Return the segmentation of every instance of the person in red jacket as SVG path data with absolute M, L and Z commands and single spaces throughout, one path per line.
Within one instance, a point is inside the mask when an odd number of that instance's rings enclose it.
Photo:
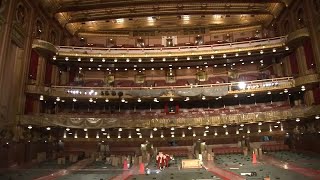
M 158 152 L 158 153 L 156 157 L 156 161 L 158 169 L 160 169 L 160 164 L 161 158 L 160 154 L 161 156 L 161 152 Z
M 167 154 L 165 154 L 165 166 L 168 167 L 169 165 L 170 160 L 170 156 Z

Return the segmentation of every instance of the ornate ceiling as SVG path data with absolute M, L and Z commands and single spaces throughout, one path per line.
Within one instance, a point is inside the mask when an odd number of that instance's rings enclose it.
M 63 27 L 65 27 L 73 34 L 83 33 L 88 34 L 128 34 L 128 32 L 141 31 L 177 31 L 191 28 L 215 29 L 238 27 L 252 25 L 266 25 L 270 24 L 272 20 L 278 16 L 284 7 L 286 7 L 292 0 L 198 0 L 197 1 L 191 0 L 110 0 L 106 1 L 100 0 L 39 0 L 42 6 L 49 15 L 55 17 Z

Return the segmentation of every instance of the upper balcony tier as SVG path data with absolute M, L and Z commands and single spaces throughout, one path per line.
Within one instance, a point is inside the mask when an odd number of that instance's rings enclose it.
M 221 59 L 226 53 L 229 57 L 234 56 L 248 55 L 249 51 L 253 56 L 254 54 L 273 53 L 277 51 L 281 51 L 288 50 L 286 46 L 287 40 L 287 36 L 280 36 L 282 37 L 277 37 L 265 39 L 250 40 L 246 40 L 238 42 L 233 42 L 227 43 L 223 42 L 219 43 L 212 42 L 212 44 L 204 45 L 195 45 L 167 47 L 147 47 L 143 48 L 133 47 L 128 48 L 126 47 L 98 48 L 100 47 L 85 47 L 63 46 L 57 46 L 54 48 L 50 43 L 40 40 L 34 40 L 33 45 L 35 47 L 39 50 L 44 49 L 51 52 L 56 53 L 55 59 L 65 59 L 67 56 L 71 62 L 72 57 L 77 57 L 73 60 L 77 61 L 77 58 L 81 57 L 100 58 L 115 58 L 124 59 L 124 63 L 127 57 L 136 58 L 143 58 L 149 62 L 151 58 L 168 57 L 172 57 L 172 60 L 175 60 L 175 57 L 188 56 L 193 56 L 208 55 L 212 55 L 217 57 L 221 56 Z M 158 59 L 154 59 L 155 62 Z
M 294 88 L 295 84 L 293 77 L 286 77 L 280 78 L 242 82 L 226 83 L 214 84 L 194 85 L 172 86 L 144 87 L 93 87 L 71 86 L 57 86 L 47 87 L 31 85 L 28 85 L 26 91 L 28 93 L 46 95 L 44 96 L 65 97 L 78 97 L 89 98 L 87 97 L 102 98 L 108 97 L 118 98 L 119 92 L 123 98 L 145 98 L 168 97 L 189 97 L 200 96 L 215 97 L 238 94 L 243 93 L 249 93 L 268 91 L 280 90 Z

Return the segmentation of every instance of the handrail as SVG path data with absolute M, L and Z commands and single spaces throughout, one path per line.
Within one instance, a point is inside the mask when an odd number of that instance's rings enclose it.
M 106 90 L 134 90 L 153 89 L 169 89 L 188 88 L 205 87 L 224 86 L 239 86 L 237 85 L 241 82 L 233 82 L 231 83 L 226 83 L 212 84 L 196 85 L 176 86 L 167 86 L 147 87 L 93 87 L 73 86 L 53 86 L 50 88 L 56 89 L 60 88 L 79 89 L 87 89 Z M 285 81 L 289 81 L 293 80 L 293 77 L 281 77 L 283 78 L 266 79 L 262 80 L 248 81 L 240 81 L 247 85 L 254 84 L 263 83 L 274 82 Z
M 231 47 L 234 45 L 244 44 L 268 41 L 268 42 L 274 40 L 279 40 L 283 39 L 286 40 L 287 38 L 287 36 L 281 36 L 279 37 L 275 37 L 271 38 L 254 40 L 246 41 L 235 42 L 227 43 L 216 44 L 208 45 L 188 46 L 184 46 L 164 47 L 149 47 L 141 48 L 137 47 L 133 48 L 127 48 L 123 47 L 119 48 L 112 48 L 92 47 L 88 47 L 68 46 L 59 46 L 57 47 L 59 51 L 62 49 L 70 49 L 74 51 L 75 50 L 91 50 L 89 51 L 97 50 L 102 51 L 100 50 L 107 51 L 127 50 L 128 51 L 133 50 L 148 51 L 153 50 L 157 50 L 162 51 L 162 50 L 181 49 L 190 49 L 209 48 L 225 46 L 229 46 Z

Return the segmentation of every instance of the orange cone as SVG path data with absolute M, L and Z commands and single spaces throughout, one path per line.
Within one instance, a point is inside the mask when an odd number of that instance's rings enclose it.
M 145 168 L 143 163 L 140 163 L 139 173 L 141 174 L 145 174 Z
M 257 158 L 255 153 L 253 151 L 252 159 L 252 163 L 255 164 L 257 163 Z
M 123 163 L 123 170 L 128 170 L 128 163 L 126 159 L 125 159 Z

